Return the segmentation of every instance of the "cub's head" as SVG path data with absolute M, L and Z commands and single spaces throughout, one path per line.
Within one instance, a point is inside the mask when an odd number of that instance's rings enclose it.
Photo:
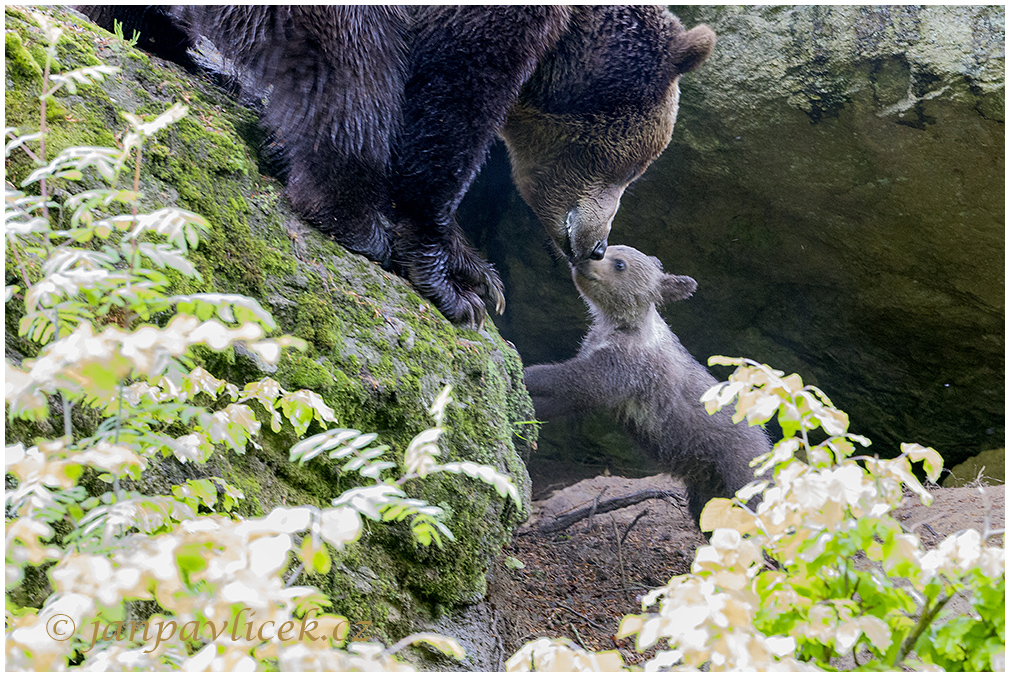
M 569 29 L 538 66 L 508 116 L 502 132 L 509 150 L 515 183 L 524 198 L 552 236 L 553 241 L 573 265 L 603 257 L 613 219 L 625 189 L 661 154 L 671 139 L 678 108 L 680 75 L 696 68 L 709 56 L 715 41 L 714 33 L 704 25 L 687 31 L 667 10 L 646 6 L 616 7 L 590 6 L 573 10 Z
M 619 327 L 634 327 L 639 325 L 646 316 L 651 306 L 689 298 L 697 288 L 696 280 L 688 276 L 678 276 L 664 273 L 659 259 L 623 245 L 609 246 L 602 260 L 586 260 L 573 267 L 573 278 L 578 291 L 588 303 L 597 318 Z

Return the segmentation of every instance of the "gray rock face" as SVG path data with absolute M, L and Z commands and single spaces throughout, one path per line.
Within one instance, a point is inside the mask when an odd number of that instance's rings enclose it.
M 700 362 L 712 354 L 744 355 L 799 374 L 821 387 L 851 416 L 853 429 L 876 441 L 871 451 L 889 456 L 902 440 L 934 445 L 951 465 L 985 448 L 1004 446 L 1004 33 L 1003 7 L 672 7 L 687 26 L 705 22 L 719 35 L 715 52 L 705 66 L 681 79 L 681 108 L 671 147 L 625 195 L 610 238 L 662 258 L 668 272 L 691 275 L 700 283 L 695 297 L 665 313 L 671 327 Z M 498 231 L 483 242 L 507 278 L 508 313 L 499 326 L 528 363 L 566 359 L 574 354 L 587 322 L 564 265 L 552 262 L 529 212 L 514 195 L 500 218 L 488 206 L 507 189 L 500 155 L 495 156 L 464 215 Z M 540 450 L 569 448 L 570 428 L 556 434 L 545 425 Z M 576 450 L 566 462 L 582 463 L 586 453 Z

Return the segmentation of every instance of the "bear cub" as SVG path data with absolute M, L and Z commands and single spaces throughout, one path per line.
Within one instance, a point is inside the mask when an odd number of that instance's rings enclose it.
M 734 423 L 728 408 L 709 416 L 699 398 L 718 381 L 688 353 L 657 311 L 657 305 L 690 297 L 698 286 L 692 277 L 664 274 L 660 260 L 627 246 L 611 245 L 602 260 L 586 260 L 572 268 L 575 285 L 591 311 L 593 323 L 576 357 L 562 363 L 528 366 L 523 373 L 539 419 L 544 420 L 602 408 L 612 413 L 645 451 L 686 482 L 690 513 L 697 523 L 704 505 L 714 497 L 729 497 L 756 477 L 748 462 L 771 449 L 764 429 Z

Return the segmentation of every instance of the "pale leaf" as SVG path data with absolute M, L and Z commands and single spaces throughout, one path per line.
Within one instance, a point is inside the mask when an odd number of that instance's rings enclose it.
M 901 443 L 901 449 L 902 453 L 907 454 L 911 461 L 923 461 L 927 477 L 930 481 L 935 483 L 938 478 L 943 468 L 943 460 L 941 456 L 935 449 L 917 444 L 913 443 Z

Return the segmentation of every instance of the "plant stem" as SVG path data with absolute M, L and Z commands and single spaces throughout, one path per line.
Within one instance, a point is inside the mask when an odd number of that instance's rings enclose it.
M 295 570 L 291 574 L 285 582 L 284 588 L 292 587 L 291 586 L 297 579 L 304 569 L 304 563 L 299 563 Z
M 115 430 L 114 443 L 118 445 L 121 426 L 123 409 L 123 393 L 124 387 L 121 381 L 118 388 L 118 400 L 116 418 L 116 426 Z
M 45 165 L 38 156 L 27 147 L 27 144 L 22 144 L 20 147 L 31 160 L 36 163 L 40 166 Z M 8 137 L 12 140 L 17 140 L 18 137 L 12 132 L 8 132 Z
M 24 291 L 27 291 L 31 286 L 25 266 L 21 257 L 17 250 L 16 242 L 16 238 L 11 243 L 11 251 L 12 251 L 23 280 L 26 286 Z
M 381 652 L 381 656 L 389 656 L 399 651 L 408 646 L 414 641 L 415 635 L 411 635 L 402 639 L 398 642 Z
M 64 426 L 64 435 L 69 445 L 73 439 L 72 432 L 72 422 L 71 418 L 72 406 L 62 388 L 60 393 L 63 410 Z M 60 329 L 59 323 L 58 306 L 53 308 L 54 335 L 53 342 L 58 342 Z
M 801 427 L 802 441 L 804 452 L 808 461 L 809 461 L 810 445 L 807 431 L 806 427 Z
M 142 160 L 142 145 L 138 142 L 136 153 L 135 169 L 133 187 L 133 192 L 139 195 L 140 175 Z M 138 212 L 137 198 L 133 202 L 131 208 L 132 216 L 136 219 Z
M 132 249 L 130 259 L 130 267 L 131 277 L 135 276 L 140 260 L 139 250 L 137 241 L 135 237 L 131 235 L 130 244 Z M 139 184 L 141 161 L 142 137 L 139 137 L 137 143 L 133 189 L 135 193 L 139 193 Z M 136 232 L 138 209 L 137 199 L 135 198 L 131 205 L 131 213 L 134 218 L 134 229 L 131 233 Z
M 896 669 L 914 647 L 918 639 L 929 626 L 951 597 L 942 595 L 937 600 L 935 605 L 931 609 L 928 602 L 924 607 L 923 612 L 918 623 L 912 632 L 905 640 L 892 665 Z
M 51 53 L 47 50 L 46 61 L 43 76 L 43 81 L 40 99 L 40 141 L 39 162 L 44 167 L 46 162 L 47 108 L 47 100 L 50 95 L 49 88 L 49 80 L 51 68 Z M 40 181 L 40 195 L 42 203 L 43 216 L 48 224 L 49 220 L 47 179 L 43 176 Z M 48 229 L 43 236 L 47 250 L 47 255 L 51 244 Z

